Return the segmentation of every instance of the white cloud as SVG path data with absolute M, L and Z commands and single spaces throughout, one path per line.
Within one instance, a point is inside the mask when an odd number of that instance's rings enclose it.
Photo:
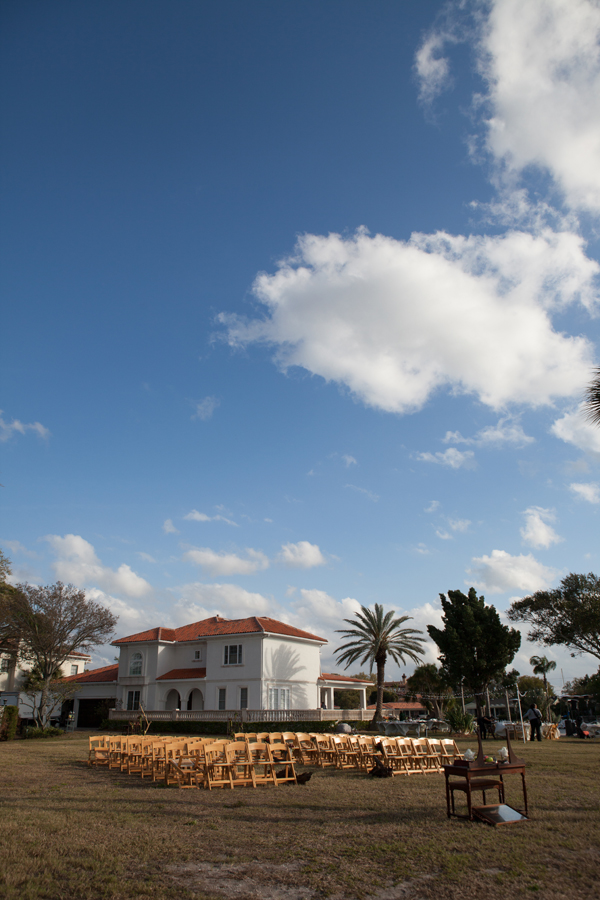
M 444 529 L 439 528 L 435 532 L 436 536 L 442 540 L 452 540 L 452 536 L 449 532 Z
M 227 618 L 242 618 L 254 615 L 265 615 L 270 614 L 272 607 L 271 602 L 259 593 L 247 591 L 237 585 L 229 584 L 207 584 L 199 582 L 195 582 L 184 585 L 177 589 L 181 599 L 176 603 L 175 614 L 176 622 L 180 625 L 186 624 L 216 615 L 221 615 Z
M 321 636 L 327 637 L 334 643 L 341 643 L 341 637 L 335 634 L 335 630 L 345 628 L 344 619 L 352 619 L 355 613 L 360 611 L 361 605 L 356 599 L 348 597 L 338 601 L 324 591 L 316 589 L 301 589 L 297 600 L 293 602 L 294 621 L 305 623 L 298 626 Z
M 449 71 L 449 60 L 441 54 L 445 44 L 450 35 L 432 32 L 427 37 L 415 55 L 415 69 L 419 82 L 419 97 L 422 102 L 429 103 L 445 89 L 449 87 L 451 82 Z
M 269 561 L 265 554 L 251 548 L 246 548 L 246 559 L 241 557 L 234 553 L 217 552 L 209 548 L 191 548 L 183 554 L 183 560 L 191 562 L 202 567 L 213 577 L 224 575 L 229 576 L 236 574 L 251 574 L 257 571 L 267 569 L 269 565 Z
M 592 281 L 600 267 L 585 256 L 583 242 L 577 235 L 546 230 L 536 235 L 513 231 L 501 236 L 413 235 L 407 243 L 360 230 L 352 237 L 305 235 L 299 239 L 295 257 L 281 262 L 275 275 L 260 274 L 254 284 L 254 294 L 265 307 L 264 318 L 247 321 L 223 313 L 218 320 L 227 327 L 227 339 L 233 347 L 259 341 L 276 347 L 276 360 L 282 370 L 296 365 L 345 387 L 366 404 L 391 412 L 402 413 L 420 409 L 435 389 L 472 394 L 493 409 L 516 403 L 537 406 L 579 393 L 588 378 L 592 359 L 591 344 L 583 337 L 570 337 L 552 329 L 551 310 L 581 300 L 592 306 L 594 295 Z
M 68 534 L 63 537 L 49 534 L 46 538 L 58 558 L 52 566 L 58 579 L 65 582 L 72 583 L 81 588 L 89 586 L 98 587 L 104 591 L 120 593 L 132 598 L 140 598 L 151 592 L 151 585 L 138 575 L 126 564 L 122 564 L 116 571 L 102 565 L 95 553 L 94 547 L 79 535 Z
M 5 422 L 1 415 L 3 410 L 0 410 L 0 442 L 5 442 L 11 439 L 16 433 L 24 435 L 28 431 L 32 431 L 38 434 L 39 437 L 46 439 L 50 436 L 50 430 L 37 421 L 29 424 L 23 423 L 19 420 L 14 420 L 11 422 Z
M 436 500 L 434 500 L 430 502 L 430 503 L 424 510 L 424 512 L 428 513 L 432 513 L 436 511 L 440 508 L 440 502 Z
M 141 609 L 134 607 L 123 600 L 97 588 L 93 587 L 86 590 L 86 597 L 109 608 L 118 618 L 116 629 L 117 636 L 123 636 L 134 633 L 149 627 L 148 620 L 148 610 L 146 606 Z M 103 664 L 108 665 L 113 663 L 114 651 L 108 661 Z
M 457 444 L 462 443 L 481 447 L 498 446 L 509 444 L 520 447 L 536 441 L 533 437 L 526 435 L 519 423 L 506 417 L 499 420 L 496 425 L 487 426 L 479 431 L 474 437 L 466 438 L 458 431 L 454 432 L 448 431 L 442 442 Z
M 220 404 L 220 400 L 213 396 L 207 396 L 201 401 L 195 404 L 195 411 L 191 419 L 199 419 L 205 421 L 211 418 L 215 410 Z
M 592 504 L 596 504 L 600 503 L 600 485 L 597 483 L 571 483 L 569 486 L 571 491 L 580 498 Z
M 171 519 L 166 519 L 162 526 L 165 534 L 178 534 L 179 532 L 174 525 Z
M 352 456 L 347 454 L 343 454 L 342 456 L 342 460 L 343 460 L 347 468 L 348 468 L 353 465 L 357 465 L 357 461 L 355 457 Z
M 474 451 L 460 451 L 452 447 L 442 453 L 438 451 L 434 454 L 427 452 L 416 453 L 416 457 L 419 461 L 435 463 L 457 469 L 462 467 L 469 468 L 474 468 L 476 464 L 474 458 Z
M 467 569 L 467 574 L 471 576 L 473 580 L 465 581 L 479 590 L 494 594 L 517 590 L 529 593 L 548 588 L 559 573 L 554 569 L 544 566 L 530 554 L 525 555 L 513 556 L 503 550 L 493 550 L 490 556 L 485 555 L 479 558 L 472 558 L 473 569 Z
M 448 523 L 451 529 L 455 531 L 463 533 L 467 531 L 472 521 L 465 519 L 448 519 Z
M 11 541 L 3 540 L 2 542 L 3 546 L 9 549 L 12 553 L 17 555 L 21 555 L 32 558 L 36 558 L 37 554 L 33 551 L 28 550 L 25 546 L 18 541 Z
M 326 560 L 321 552 L 319 547 L 306 541 L 301 541 L 297 543 L 289 543 L 282 545 L 280 557 L 281 561 L 287 566 L 293 568 L 310 568 L 326 564 Z
M 138 552 L 138 556 L 143 560 L 150 563 L 156 563 L 156 559 L 149 554 L 144 552 Z
M 226 523 L 235 527 L 239 527 L 239 525 L 231 519 L 219 514 L 212 517 L 202 512 L 199 512 L 194 509 L 183 517 L 185 520 L 202 522 L 221 521 Z
M 543 508 L 535 506 L 527 508 L 523 513 L 525 520 L 525 525 L 520 531 L 523 542 L 537 548 L 542 547 L 547 548 L 556 543 L 565 540 L 555 532 L 550 523 L 556 522 L 556 516 L 553 510 Z
M 582 451 L 594 454 L 600 454 L 600 428 L 590 423 L 586 418 L 586 413 L 582 404 L 575 411 L 566 413 L 554 422 L 550 430 L 557 438 L 574 445 Z
M 344 488 L 350 489 L 356 492 L 360 493 L 364 495 L 373 502 L 377 502 L 380 498 L 377 494 L 367 489 L 356 486 L 352 484 L 346 484 Z
M 530 165 L 549 171 L 570 207 L 600 213 L 600 48 L 600 5 L 589 0 L 551 0 L 524 3 L 520 0 L 495 0 L 490 5 L 490 15 L 481 33 L 480 67 L 488 86 L 487 148 L 509 173 L 521 173 Z

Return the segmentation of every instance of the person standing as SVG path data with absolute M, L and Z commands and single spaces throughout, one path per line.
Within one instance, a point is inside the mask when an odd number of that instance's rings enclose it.
M 537 736 L 537 741 L 542 741 L 541 732 L 541 728 L 542 718 L 541 713 L 535 702 L 533 702 L 525 714 L 525 717 L 530 721 L 531 732 L 530 741 L 534 741 Z

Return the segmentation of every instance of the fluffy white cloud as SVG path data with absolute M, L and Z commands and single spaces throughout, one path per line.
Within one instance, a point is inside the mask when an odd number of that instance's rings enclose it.
M 326 560 L 321 552 L 319 547 L 306 541 L 301 541 L 296 543 L 288 543 L 282 546 L 280 557 L 281 561 L 287 566 L 293 568 L 310 568 L 326 564 Z
M 346 467 L 348 468 L 353 465 L 357 465 L 357 461 L 356 458 L 348 454 L 344 454 L 343 456 L 342 454 L 342 459 L 344 462 Z
M 472 558 L 473 568 L 467 570 L 467 574 L 473 577 L 464 583 L 471 584 L 479 590 L 486 591 L 493 594 L 516 590 L 529 593 L 549 587 L 558 574 L 556 570 L 543 565 L 530 554 L 525 555 L 513 556 L 503 550 L 493 550 L 490 556 L 485 555 L 479 558 Z
M 171 519 L 166 519 L 163 524 L 163 530 L 165 534 L 178 534 L 179 532 L 177 528 L 174 525 Z
M 233 526 L 239 527 L 238 523 L 220 514 L 211 517 L 204 513 L 194 509 L 184 516 L 185 520 L 202 522 L 221 521 Z
M 533 437 L 526 435 L 519 423 L 506 417 L 499 420 L 497 424 L 484 427 L 474 437 L 466 438 L 458 431 L 454 432 L 448 431 L 443 439 L 444 443 L 475 445 L 481 447 L 500 446 L 508 444 L 520 447 L 536 441 Z
M 590 423 L 586 418 L 586 413 L 582 405 L 574 411 L 566 413 L 559 419 L 554 422 L 550 430 L 558 438 L 577 447 L 585 452 L 596 454 L 600 454 L 600 428 Z
M 479 114 L 484 144 L 511 191 L 511 204 L 515 205 L 515 178 L 533 168 L 549 173 L 571 208 L 600 212 L 600 37 L 600 7 L 595 0 L 546 0 L 539 2 L 516 0 L 492 0 L 487 4 L 455 2 L 448 6 L 449 13 L 426 37 L 416 56 L 415 64 L 422 99 L 428 101 L 451 85 L 449 60 L 444 54 L 445 47 L 459 41 L 472 41 L 487 90 L 474 96 L 474 112 Z M 469 10 L 475 14 L 469 19 L 464 12 Z
M 536 406 L 577 394 L 588 378 L 592 359 L 591 346 L 584 337 L 569 337 L 552 329 L 551 312 L 579 299 L 592 306 L 594 296 L 592 282 L 600 267 L 585 256 L 582 240 L 574 234 L 545 232 L 535 235 L 514 231 L 501 236 L 414 235 L 407 243 L 360 230 L 353 237 L 305 235 L 299 240 L 295 257 L 281 262 L 275 275 L 260 274 L 254 283 L 254 293 L 266 310 L 263 318 L 248 321 L 224 313 L 219 317 L 232 347 L 260 341 L 277 347 L 275 359 L 283 370 L 295 365 L 346 387 L 366 404 L 398 414 L 419 409 L 436 389 L 444 387 L 455 393 L 470 393 L 495 409 L 512 402 Z
M 148 610 L 146 606 L 140 609 L 131 605 L 123 600 L 97 588 L 86 589 L 87 598 L 108 607 L 118 618 L 116 633 L 119 638 L 150 627 L 148 620 Z M 110 665 L 114 660 L 114 651 L 108 661 L 103 665 Z
M 524 3 L 520 0 L 494 0 L 489 7 L 489 17 L 481 32 L 480 63 L 482 73 L 487 81 L 490 114 L 487 120 L 487 145 L 492 154 L 511 172 L 520 172 L 532 165 L 548 170 L 571 207 L 600 212 L 600 40 L 600 6 L 592 0 L 551 0 Z
M 177 626 L 186 624 L 216 615 L 221 615 L 227 618 L 242 618 L 253 615 L 265 615 L 270 614 L 272 605 L 269 600 L 259 593 L 247 591 L 237 585 L 227 584 L 209 584 L 194 582 L 182 586 L 176 591 L 180 596 L 175 608 L 175 618 Z
M 211 396 L 207 396 L 201 401 L 195 404 L 195 411 L 191 419 L 199 419 L 205 421 L 211 418 L 216 408 L 220 405 L 220 401 L 218 398 Z
M 19 420 L 14 420 L 11 422 L 5 422 L 1 415 L 3 410 L 0 410 L 0 442 L 6 442 L 16 434 L 20 434 L 24 435 L 28 431 L 32 431 L 42 438 L 47 439 L 50 435 L 50 430 L 37 421 L 29 424 L 23 423 Z
M 138 575 L 126 564 L 122 564 L 116 571 L 102 565 L 95 553 L 94 547 L 79 535 L 68 534 L 63 537 L 55 535 L 49 535 L 45 538 L 54 550 L 58 560 L 52 565 L 58 580 L 74 584 L 78 587 L 94 586 L 110 593 L 115 592 L 133 598 L 140 598 L 151 592 L 151 585 Z
M 257 571 L 267 569 L 269 565 L 269 561 L 266 555 L 261 552 L 247 547 L 245 559 L 234 553 L 217 552 L 209 548 L 191 548 L 183 554 L 183 560 L 191 562 L 202 567 L 213 577 L 224 575 L 229 576 L 236 574 L 251 574 Z
M 520 531 L 523 542 L 537 548 L 542 547 L 547 548 L 556 543 L 565 540 L 557 534 L 550 523 L 556 522 L 556 516 L 553 510 L 543 508 L 535 506 L 527 509 L 522 513 L 525 517 L 525 525 Z
M 474 458 L 474 451 L 460 451 L 452 447 L 443 452 L 437 452 L 434 454 L 430 452 L 422 452 L 415 455 L 419 461 L 435 463 L 457 469 L 462 467 L 469 468 L 474 468 L 476 464 Z
M 571 483 L 569 486 L 571 491 L 580 498 L 592 504 L 596 504 L 600 503 L 600 485 L 597 483 Z

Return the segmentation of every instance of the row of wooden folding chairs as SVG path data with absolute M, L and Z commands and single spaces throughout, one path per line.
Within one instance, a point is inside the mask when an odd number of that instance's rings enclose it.
M 88 764 L 94 766 L 104 765 L 125 772 L 164 781 L 166 785 L 177 784 L 180 788 L 240 786 L 278 785 L 282 783 L 297 781 L 292 750 L 287 743 L 277 743 L 219 740 L 211 738 L 182 739 L 107 735 L 91 738 Z

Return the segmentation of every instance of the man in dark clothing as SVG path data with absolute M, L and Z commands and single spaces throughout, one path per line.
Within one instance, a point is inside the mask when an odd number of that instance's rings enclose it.
M 525 717 L 530 721 L 531 731 L 530 741 L 534 741 L 537 736 L 537 741 L 542 741 L 541 732 L 541 726 L 542 720 L 541 713 L 535 702 L 533 702 L 525 714 Z

